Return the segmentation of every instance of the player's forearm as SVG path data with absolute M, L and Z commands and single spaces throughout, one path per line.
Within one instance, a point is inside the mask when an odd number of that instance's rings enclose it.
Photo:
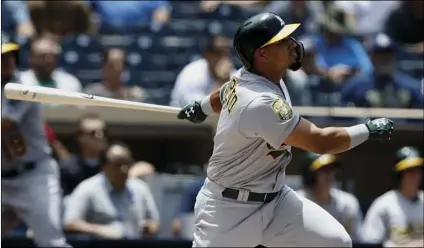
M 323 138 L 322 142 L 323 146 L 322 154 L 336 154 L 347 151 L 356 146 L 362 143 L 368 139 L 369 133 L 368 128 L 363 124 L 354 126 L 345 128 L 346 127 L 328 127 L 322 129 L 321 134 Z
M 65 225 L 64 229 L 67 231 L 73 232 L 77 232 L 89 234 L 97 234 L 102 227 L 101 225 L 94 224 L 87 222 L 83 220 L 72 220 L 74 221 L 70 221 Z
M 216 113 L 220 113 L 221 109 L 222 109 L 222 105 L 220 97 L 220 89 L 217 89 L 216 91 L 211 94 L 210 95 L 210 103 L 214 112 Z

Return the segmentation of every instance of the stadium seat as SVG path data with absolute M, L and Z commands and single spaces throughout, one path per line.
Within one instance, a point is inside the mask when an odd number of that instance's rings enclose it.
M 62 52 L 60 62 L 60 64 L 63 69 L 75 74 L 82 82 L 84 84 L 101 80 L 101 68 L 103 52 L 103 47 L 98 39 L 86 34 L 83 34 L 75 36 L 69 36 L 64 38 L 61 44 L 62 48 Z
M 183 35 L 195 36 L 198 34 L 202 35 L 207 34 L 208 30 L 208 24 L 209 22 L 197 19 L 179 18 L 181 19 L 174 19 L 168 24 L 169 28 L 173 30 L 176 34 Z
M 201 12 L 200 5 L 198 1 L 170 1 L 172 8 L 172 17 L 174 18 L 187 17 L 193 18 L 197 18 Z
M 173 52 L 197 52 L 199 49 L 199 43 L 197 38 L 196 37 L 180 36 L 165 36 L 159 40 L 159 44 L 161 45 L 164 50 L 162 51 Z
M 162 87 L 173 84 L 177 75 L 178 71 L 171 71 L 163 70 L 165 71 L 153 70 L 142 70 L 141 72 L 137 72 L 137 73 L 140 78 L 140 85 L 145 88 L 155 88 Z
M 424 77 L 424 63 L 422 59 L 423 55 L 424 54 L 416 54 L 406 51 L 402 49 L 398 49 L 396 53 L 397 62 L 397 66 L 400 70 L 417 79 L 420 80 Z
M 16 41 L 19 45 L 20 46 L 20 50 L 19 54 L 20 58 L 18 68 L 21 70 L 25 70 L 29 68 L 29 60 L 28 62 L 31 46 L 31 40 L 29 39 L 17 39 Z

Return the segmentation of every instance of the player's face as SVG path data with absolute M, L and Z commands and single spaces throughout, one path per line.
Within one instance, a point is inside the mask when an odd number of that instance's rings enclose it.
M 279 70 L 286 70 L 291 64 L 295 63 L 297 57 L 296 48 L 297 44 L 288 38 L 286 38 L 263 48 L 264 49 L 265 63 L 272 68 L 275 68 Z
M 403 174 L 403 179 L 402 179 L 404 187 L 406 187 L 412 190 L 418 190 L 421 184 L 422 180 L 422 167 L 415 167 L 417 168 L 412 168 L 404 171 Z
M 333 167 L 332 166 L 328 166 L 321 169 L 316 172 L 316 177 L 317 187 L 330 188 L 334 182 L 335 175 L 335 171 Z

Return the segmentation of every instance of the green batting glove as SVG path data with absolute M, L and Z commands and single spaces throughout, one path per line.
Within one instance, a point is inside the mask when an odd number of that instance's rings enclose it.
M 369 131 L 369 139 L 378 140 L 390 140 L 391 138 L 392 133 L 394 129 L 393 125 L 393 121 L 387 118 L 377 118 L 379 119 L 370 120 L 372 119 L 367 120 L 365 124 Z

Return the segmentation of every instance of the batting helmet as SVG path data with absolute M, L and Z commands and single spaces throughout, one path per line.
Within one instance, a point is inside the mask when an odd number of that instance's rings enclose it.
M 334 155 L 329 154 L 321 155 L 309 152 L 308 152 L 303 163 L 302 170 L 302 177 L 303 183 L 305 187 L 312 187 L 315 183 L 315 172 L 323 168 L 331 165 L 335 166 L 339 166 L 339 161 L 338 161 L 336 156 Z
M 237 55 L 244 67 L 248 70 L 252 69 L 254 56 L 256 50 L 279 41 L 290 36 L 300 25 L 299 23 L 291 24 L 286 24 L 277 14 L 265 12 L 256 15 L 243 22 L 238 28 L 233 39 L 233 45 Z M 303 45 L 291 37 L 289 38 L 298 44 L 297 45 L 296 51 L 298 55 L 297 61 L 294 65 L 290 66 L 290 70 L 296 70 L 300 68 L 303 57 Z
M 394 169 L 397 173 L 411 168 L 423 166 L 424 162 L 424 160 L 420 154 L 420 152 L 415 148 L 406 146 L 401 148 L 396 152 L 396 161 L 394 165 Z
M 10 43 L 2 43 L 1 48 L 1 53 L 2 55 L 8 53 L 14 53 L 16 58 L 16 62 L 18 65 L 19 61 L 19 55 L 20 47 L 19 45 L 15 43 L 12 43 L 8 42 Z

